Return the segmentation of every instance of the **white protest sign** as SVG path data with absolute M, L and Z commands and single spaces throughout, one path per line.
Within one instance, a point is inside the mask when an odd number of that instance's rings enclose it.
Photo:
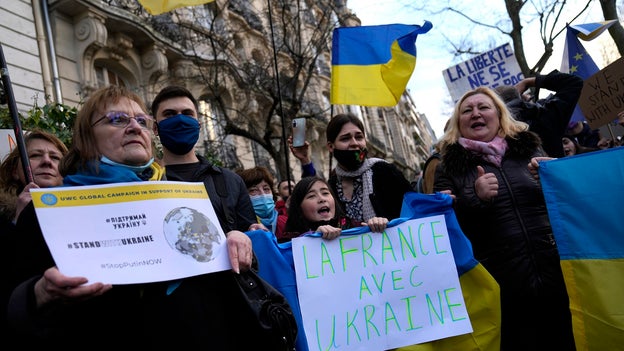
M 5 158 L 17 145 L 14 132 L 12 129 L 0 129 L 0 162 L 2 162 Z
M 463 94 L 470 90 L 483 86 L 494 88 L 500 85 L 514 85 L 521 81 L 524 77 L 515 57 L 515 55 L 509 43 L 507 43 L 494 49 L 474 57 L 457 65 L 450 67 L 442 72 L 449 92 L 454 102 L 457 102 Z
M 31 189 L 36 212 L 45 240 L 60 271 L 67 276 L 86 276 L 90 281 L 117 284 L 128 284 L 170 280 L 230 269 L 226 240 L 206 191 L 203 183 L 163 182 L 134 182 L 89 186 Z
M 463 297 L 443 215 L 410 220 L 396 226 L 387 228 L 384 233 L 369 233 L 354 235 L 344 235 L 330 241 L 315 237 L 299 237 L 292 240 L 298 293 L 306 337 L 311 351 L 324 350 L 383 350 L 405 346 L 473 332 Z

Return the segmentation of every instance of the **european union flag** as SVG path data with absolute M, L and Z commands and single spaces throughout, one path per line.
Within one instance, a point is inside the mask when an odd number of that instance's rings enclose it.
M 591 57 L 587 52 L 580 42 L 577 36 L 579 31 L 568 26 L 566 36 L 566 43 L 564 51 L 563 60 L 561 68 L 561 72 L 577 75 L 585 80 L 595 73 L 599 71 L 599 69 Z M 577 121 L 583 121 L 585 118 L 577 104 L 571 117 L 570 122 Z
M 585 80 L 600 70 L 580 42 L 579 38 L 585 41 L 592 40 L 618 21 L 614 20 L 606 21 L 571 25 L 567 25 L 566 42 L 561 71 L 577 75 Z M 569 122 L 583 121 L 585 118 L 580 108 L 577 104 Z
M 599 70 L 599 69 L 589 54 L 580 42 L 577 36 L 578 32 L 575 30 L 568 27 L 566 37 L 566 45 L 564 55 L 567 59 L 567 67 L 566 71 L 572 74 L 579 76 L 584 79 L 588 78 Z
M 334 29 L 332 45 L 331 103 L 338 104 L 373 106 L 393 106 L 397 104 L 406 87 L 416 65 L 416 41 L 418 34 L 427 33 L 432 27 L 432 23 L 426 20 L 423 26 L 398 24 L 371 26 L 343 27 Z

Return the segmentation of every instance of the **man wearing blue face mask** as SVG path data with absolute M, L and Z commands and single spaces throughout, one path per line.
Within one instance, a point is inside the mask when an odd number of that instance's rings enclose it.
M 189 90 L 180 86 L 171 86 L 163 88 L 154 99 L 151 107 L 156 123 L 154 132 L 158 136 L 163 147 L 163 155 L 162 160 L 166 168 L 166 175 L 168 180 L 177 181 L 204 182 L 215 212 L 226 235 L 231 230 L 243 232 L 258 229 L 252 225 L 256 223 L 253 208 L 249 200 L 245 184 L 236 173 L 228 169 L 214 165 L 201 156 L 195 153 L 195 145 L 199 139 L 200 127 L 198 119 L 198 103 Z M 212 176 L 216 174 L 223 175 L 228 196 L 224 197 L 218 195 Z
M 242 170 L 237 172 L 246 185 L 253 207 L 259 223 L 278 237 L 280 237 L 287 220 L 287 216 L 279 214 L 275 207 L 275 194 L 274 190 L 275 180 L 273 174 L 265 167 L 257 166 L 252 168 Z
M 258 225 L 245 183 L 241 178 L 231 170 L 214 165 L 203 157 L 195 153 L 195 145 L 199 139 L 200 125 L 198 118 L 198 102 L 188 89 L 178 86 L 169 86 L 161 90 L 153 100 L 151 108 L 156 124 L 153 132 L 159 136 L 163 149 L 162 161 L 165 166 L 167 180 L 176 181 L 203 182 L 221 226 L 226 235 L 229 254 L 239 254 L 247 248 L 251 259 L 251 240 L 244 232 L 258 229 Z M 258 346 L 256 342 L 257 336 L 250 332 L 254 321 L 253 317 L 240 309 L 246 305 L 240 298 L 240 292 L 232 271 L 224 271 L 187 278 L 182 280 L 160 283 L 167 302 L 171 304 L 171 309 L 180 320 L 166 325 L 180 325 L 178 330 L 162 330 L 163 333 L 193 336 L 188 330 L 202 330 L 201 338 L 206 337 L 216 349 L 229 350 L 251 349 Z M 194 312 L 176 309 L 175 301 L 193 301 L 198 302 L 197 311 L 203 310 L 210 311 L 210 317 L 202 317 Z M 220 193 L 219 188 L 227 188 L 227 195 Z M 240 331 L 245 331 L 247 338 L 240 338 Z

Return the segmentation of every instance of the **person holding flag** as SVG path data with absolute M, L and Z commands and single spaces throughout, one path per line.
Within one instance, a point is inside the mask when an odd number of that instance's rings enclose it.
M 561 139 L 565 134 L 567 126 L 583 87 L 583 80 L 577 76 L 554 70 L 547 74 L 537 74 L 533 77 L 525 78 L 514 86 L 502 85 L 494 88 L 506 104 L 516 119 L 529 124 L 529 130 L 535 132 L 541 138 L 544 151 L 551 157 L 564 157 Z M 556 93 L 535 101 L 526 101 L 524 94 L 530 88 L 545 89 Z

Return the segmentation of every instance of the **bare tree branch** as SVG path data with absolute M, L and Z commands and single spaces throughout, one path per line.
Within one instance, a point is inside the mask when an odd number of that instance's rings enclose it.
M 318 95 L 311 88 L 321 74 L 329 77 L 330 69 L 329 62 L 324 70 L 319 69 L 325 57 L 329 57 L 329 45 L 337 17 L 333 1 L 271 1 L 273 27 L 269 27 L 268 8 L 255 8 L 252 3 L 245 0 L 231 0 L 220 7 L 215 3 L 213 10 L 208 13 L 200 11 L 193 13 L 192 21 L 176 19 L 180 29 L 188 33 L 182 38 L 192 38 L 181 44 L 193 59 L 194 71 L 193 81 L 208 92 L 207 96 L 220 110 L 218 117 L 224 136 L 234 135 L 252 140 L 261 152 L 253 154 L 257 164 L 267 164 L 272 160 L 276 167 L 277 177 L 281 179 L 292 173 L 285 161 L 290 151 L 279 142 L 284 136 L 282 121 L 289 126 L 292 119 L 302 116 L 312 119 L 325 120 L 329 109 L 320 105 Z M 245 89 L 225 90 L 229 86 L 239 86 Z M 274 65 L 277 59 L 277 78 Z
M 444 10 L 455 13 L 466 19 L 472 23 L 473 23 L 477 25 L 485 27 L 499 31 L 503 34 L 505 34 L 509 35 L 509 33 L 500 28 L 500 27 L 482 22 L 474 19 L 463 12 L 459 11 L 452 7 L 446 7 Z

